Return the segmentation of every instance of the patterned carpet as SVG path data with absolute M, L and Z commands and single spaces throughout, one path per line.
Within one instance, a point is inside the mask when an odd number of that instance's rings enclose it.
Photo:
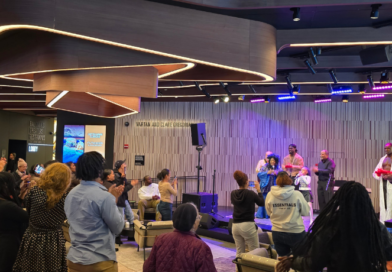
M 232 257 L 221 257 L 214 259 L 215 266 L 218 272 L 234 272 L 236 271 L 236 267 L 234 263 L 232 263 L 232 260 L 235 259 L 235 256 L 230 256 Z

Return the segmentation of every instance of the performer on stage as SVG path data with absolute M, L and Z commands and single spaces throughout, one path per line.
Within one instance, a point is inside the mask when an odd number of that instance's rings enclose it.
M 276 185 L 276 179 L 279 172 L 281 172 L 280 164 L 280 159 L 278 155 L 271 153 L 267 158 L 268 163 L 263 166 L 257 176 L 259 180 L 260 184 L 261 192 L 262 190 L 264 199 L 266 199 L 267 194 L 271 191 L 271 187 Z M 268 219 L 269 217 L 266 210 L 264 206 L 259 206 L 258 210 L 256 214 L 256 217 L 261 219 L 265 218 Z
M 387 220 L 392 219 L 392 175 L 388 174 L 382 174 L 381 176 L 377 176 L 375 172 L 373 176 L 375 179 L 380 181 L 380 220 L 383 224 Z M 388 171 L 392 171 L 391 167 L 392 165 L 392 143 L 387 143 L 384 148 L 386 155 L 381 158 L 375 170 L 376 172 L 379 168 Z
M 319 207 L 320 211 L 323 210 L 326 205 L 333 196 L 334 178 L 334 173 L 336 165 L 333 160 L 329 158 L 329 152 L 326 150 L 322 150 L 320 155 L 321 161 L 313 168 L 313 172 L 318 176 L 318 186 L 317 191 L 318 195 Z
M 293 182 L 293 186 L 296 186 L 294 185 L 295 181 L 295 178 L 304 166 L 304 162 L 302 157 L 298 154 L 297 153 L 297 148 L 295 144 L 290 144 L 288 149 L 290 154 L 283 158 L 283 163 L 282 167 L 284 171 L 286 171 L 292 180 Z M 298 190 L 298 187 L 296 187 L 296 190 Z
M 273 153 L 271 151 L 267 151 L 265 154 L 265 155 L 264 159 L 260 160 L 257 165 L 256 170 L 257 173 L 260 172 L 261 168 L 266 164 L 268 163 L 268 161 L 267 157 Z

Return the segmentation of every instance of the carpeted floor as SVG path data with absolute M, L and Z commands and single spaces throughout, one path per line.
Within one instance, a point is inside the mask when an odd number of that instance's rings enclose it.
M 235 264 L 231 262 L 234 258 L 235 260 L 235 256 L 230 256 L 232 257 L 221 257 L 214 259 L 215 266 L 218 272 L 231 272 L 231 271 L 235 272 L 236 270 Z

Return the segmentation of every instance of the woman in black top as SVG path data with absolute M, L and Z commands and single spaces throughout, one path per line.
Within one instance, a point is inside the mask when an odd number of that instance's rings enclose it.
M 233 236 L 236 246 L 236 257 L 245 252 L 245 245 L 247 245 L 249 250 L 250 251 L 259 247 L 259 242 L 257 228 L 254 222 L 255 214 L 255 203 L 259 206 L 264 206 L 264 199 L 261 191 L 259 182 L 255 180 L 255 187 L 258 193 L 248 190 L 249 182 L 247 175 L 238 170 L 234 172 L 234 177 L 240 188 L 231 192 L 231 202 L 234 206 L 233 219 L 233 226 L 232 230 Z
M 9 157 L 9 160 L 6 167 L 6 172 L 11 173 L 15 172 L 17 170 L 16 153 L 11 153 Z
M 28 214 L 19 205 L 19 200 L 14 191 L 14 179 L 12 175 L 8 173 L 0 173 L 0 250 L 0 272 L 11 272 L 14 263 L 16 259 L 20 244 L 24 233 L 28 225 Z M 28 187 L 23 187 L 21 191 L 22 197 L 27 188 Z

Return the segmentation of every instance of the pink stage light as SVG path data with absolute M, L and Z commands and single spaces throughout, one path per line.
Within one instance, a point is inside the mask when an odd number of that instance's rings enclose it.
M 326 98 L 322 99 L 317 99 L 313 101 L 316 103 L 321 103 L 332 102 L 332 99 L 330 98 Z
M 250 102 L 253 103 L 258 103 L 265 102 L 265 99 L 261 98 L 256 98 L 258 99 L 251 99 Z
M 372 95 L 364 95 L 363 98 L 366 99 L 380 98 L 384 98 L 386 96 L 383 94 L 376 94 Z
M 383 86 L 377 86 L 373 87 L 373 89 L 374 91 L 379 90 L 383 90 L 392 89 L 392 85 L 385 85 Z

